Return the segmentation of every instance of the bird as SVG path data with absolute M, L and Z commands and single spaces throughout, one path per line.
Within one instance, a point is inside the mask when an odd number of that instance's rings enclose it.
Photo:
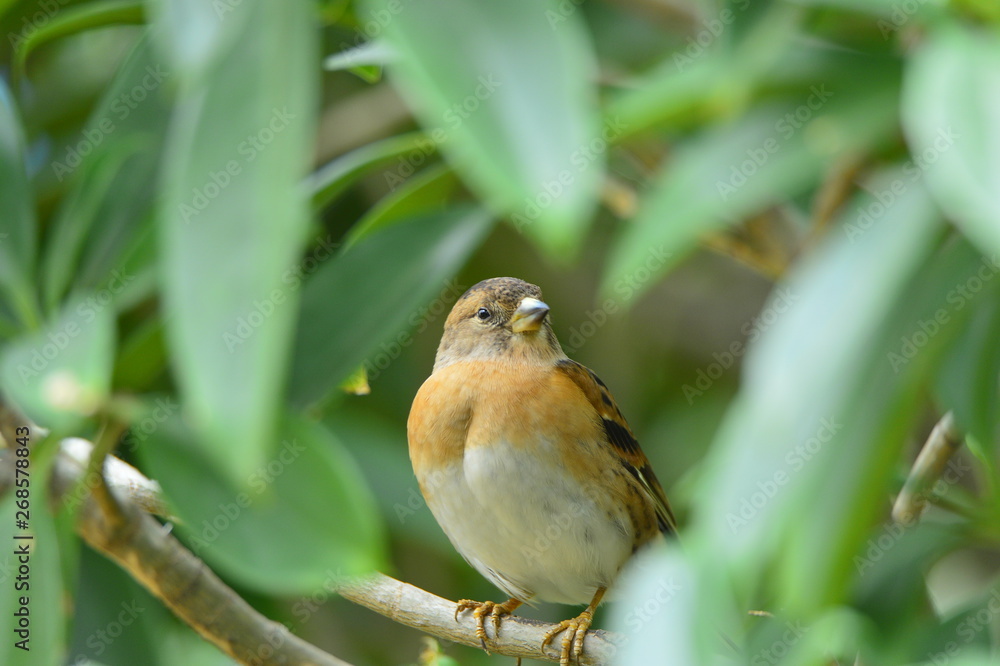
M 542 650 L 561 633 L 560 665 L 579 661 L 594 612 L 628 560 L 646 544 L 676 535 L 676 522 L 665 493 L 607 386 L 587 367 L 567 357 L 553 331 L 548 307 L 539 287 L 516 278 L 497 277 L 474 284 L 456 302 L 446 320 L 432 371 L 415 395 L 407 422 L 409 455 L 423 498 L 440 526 L 463 559 L 510 598 L 505 602 L 458 600 L 455 615 L 472 610 L 480 645 L 488 652 L 486 619 L 491 617 L 495 637 L 500 635 L 501 619 L 526 603 L 548 602 L 587 606 L 578 616 L 558 623 L 543 637 Z

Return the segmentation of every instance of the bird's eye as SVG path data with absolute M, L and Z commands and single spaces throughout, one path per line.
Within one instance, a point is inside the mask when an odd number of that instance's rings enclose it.
M 477 313 L 476 317 L 477 316 L 479 320 L 484 321 L 490 318 L 491 314 L 489 310 L 485 308 L 480 308 Z

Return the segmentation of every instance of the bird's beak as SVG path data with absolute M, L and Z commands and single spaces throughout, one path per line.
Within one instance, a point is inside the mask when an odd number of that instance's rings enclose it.
M 546 303 L 534 298 L 526 297 L 521 302 L 511 317 L 511 324 L 512 330 L 516 333 L 539 330 L 544 320 L 550 309 Z

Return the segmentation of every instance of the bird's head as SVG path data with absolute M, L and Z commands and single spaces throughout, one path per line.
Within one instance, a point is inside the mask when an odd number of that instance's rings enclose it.
M 502 277 L 482 281 L 473 286 L 457 301 L 447 319 L 435 363 L 435 370 L 458 361 L 482 359 L 498 360 L 505 358 L 541 363 L 550 362 L 564 355 L 549 322 L 549 306 L 543 302 L 540 288 L 516 278 Z

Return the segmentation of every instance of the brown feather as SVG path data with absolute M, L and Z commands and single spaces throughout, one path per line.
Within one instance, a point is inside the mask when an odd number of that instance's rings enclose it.
M 557 370 L 572 380 L 580 389 L 601 418 L 605 429 L 607 441 L 616 451 L 620 460 L 632 476 L 638 480 L 655 506 L 660 530 L 665 533 L 676 534 L 676 521 L 665 494 L 648 460 L 605 384 L 589 369 L 577 362 L 567 358 L 557 362 Z

